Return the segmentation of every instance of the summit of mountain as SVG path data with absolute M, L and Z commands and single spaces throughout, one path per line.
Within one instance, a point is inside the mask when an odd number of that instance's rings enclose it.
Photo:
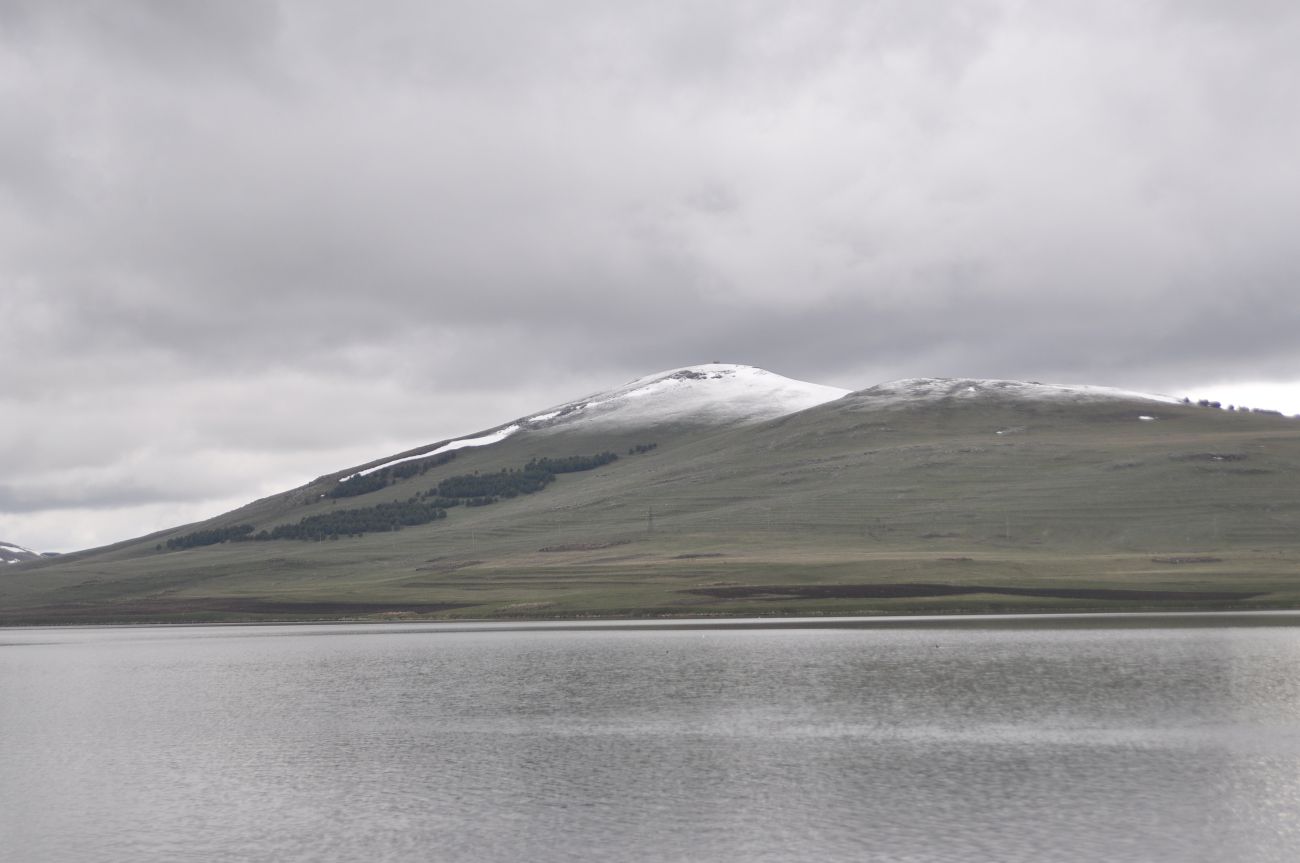
M 557 435 L 572 438 L 608 437 L 616 441 L 639 439 L 656 432 L 716 429 L 757 423 L 794 413 L 843 397 L 850 390 L 792 379 L 750 365 L 709 363 L 671 369 L 631 380 L 623 385 L 584 396 L 477 433 L 440 441 L 332 474 L 338 477 L 367 474 L 405 462 L 427 458 L 453 451 L 498 444 L 510 438 L 526 438 L 545 447 L 553 444 Z
M 422 455 L 434 455 L 455 449 L 497 443 L 518 433 L 550 434 L 560 432 L 643 432 L 671 425 L 705 428 L 756 423 L 802 410 L 845 396 L 850 390 L 791 379 L 753 366 L 711 363 L 671 369 L 630 381 L 620 386 L 563 403 L 489 430 L 440 444 Z
M 753 366 L 716 363 L 710 363 L 668 370 L 633 380 L 619 387 L 560 405 L 519 421 L 523 427 L 533 430 L 561 429 L 576 423 L 597 427 L 654 426 L 669 423 L 691 423 L 703 425 L 746 424 L 763 421 L 799 411 L 843 397 L 849 390 L 791 379 Z

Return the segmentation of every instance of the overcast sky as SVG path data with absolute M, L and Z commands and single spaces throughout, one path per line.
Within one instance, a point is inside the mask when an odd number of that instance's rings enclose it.
M 661 369 L 718 359 L 854 389 L 906 376 L 974 376 L 1101 384 L 1300 410 L 1300 6 L 1288 0 L 1211 0 L 724 2 L 220 0 L 0 0 L 0 541 L 67 552 L 198 519 L 363 460 L 491 425 Z

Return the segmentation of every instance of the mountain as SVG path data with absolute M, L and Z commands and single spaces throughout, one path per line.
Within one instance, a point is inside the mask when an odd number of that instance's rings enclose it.
M 5 542 L 0 542 L 0 565 L 22 563 L 41 559 L 42 555 L 20 546 Z
M 22 567 L 0 582 L 0 622 L 450 617 L 570 617 L 587 615 L 866 613 L 1164 608 L 1275 608 L 1300 606 L 1300 422 L 1279 416 L 1182 403 L 1173 398 L 1098 387 L 968 379 L 908 379 L 847 393 L 741 366 L 711 364 L 665 371 L 485 430 L 348 467 L 202 523 Z

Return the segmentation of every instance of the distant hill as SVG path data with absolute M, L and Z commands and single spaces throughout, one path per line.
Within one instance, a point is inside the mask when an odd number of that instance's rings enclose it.
M 1097 387 L 970 379 L 908 379 L 853 392 L 791 380 L 753 367 L 710 364 L 670 370 L 484 430 L 345 468 L 210 520 L 20 568 L 0 582 L 0 622 L 456 617 L 569 617 L 595 615 L 869 613 L 1167 608 L 1300 607 L 1300 422 L 1280 416 L 1183 403 L 1170 397 Z
M 43 555 L 12 543 L 0 542 L 0 565 L 22 563 L 40 559 Z

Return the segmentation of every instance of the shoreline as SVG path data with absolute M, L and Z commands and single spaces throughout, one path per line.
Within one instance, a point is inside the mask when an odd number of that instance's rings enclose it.
M 363 618 L 316 620 L 193 621 L 165 622 L 4 624 L 0 630 L 144 629 L 151 630 L 252 627 L 350 627 L 433 632 L 584 631 L 620 631 L 689 629 L 708 630 L 952 628 L 970 627 L 1007 628 L 1026 625 L 1059 628 L 1069 624 L 1113 628 L 1154 624 L 1215 627 L 1232 620 L 1231 625 L 1300 626 L 1300 609 L 1077 611 L 1068 612 L 960 613 L 877 615 L 723 616 L 686 615 L 678 617 L 604 617 L 548 619 L 516 619 L 494 618 L 382 620 Z

